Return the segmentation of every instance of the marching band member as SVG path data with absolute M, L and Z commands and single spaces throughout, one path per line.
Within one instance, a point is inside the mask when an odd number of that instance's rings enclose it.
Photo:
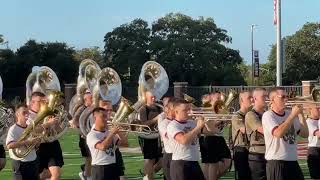
M 270 92 L 269 97 L 271 105 L 271 109 L 263 114 L 262 119 L 266 149 L 265 156 L 267 163 L 266 167 L 267 177 L 268 180 L 289 180 L 293 179 L 297 180 L 304 179 L 303 175 L 297 160 L 297 152 L 296 135 L 300 135 L 302 137 L 308 137 L 308 130 L 306 122 L 303 115 L 301 115 L 303 113 L 302 108 L 298 106 L 294 106 L 291 112 L 286 110 L 286 103 L 288 99 L 287 93 L 285 92 L 284 88 L 278 87 L 274 87 Z M 298 116 L 300 113 L 301 117 L 299 121 Z
M 232 129 L 233 155 L 235 170 L 235 178 L 241 180 L 250 180 L 251 178 L 249 166 L 248 161 L 248 139 L 246 135 L 245 122 L 245 116 L 246 114 L 250 109 L 252 102 L 252 97 L 250 92 L 241 92 L 239 95 L 239 99 L 240 109 L 234 114 L 237 116 L 233 116 L 231 123 L 232 123 Z
M 223 136 L 223 129 L 226 122 L 222 121 L 216 121 L 211 129 L 215 134 L 206 135 L 200 137 L 199 141 L 200 145 L 200 150 L 202 159 L 202 163 L 204 164 L 203 168 L 204 174 L 207 180 L 215 180 L 224 175 L 227 171 L 231 165 L 231 154 L 229 149 Z M 216 101 L 221 100 L 221 96 L 220 92 L 216 92 L 210 95 L 211 99 L 210 103 L 212 108 Z
M 120 151 L 118 146 L 117 146 L 115 152 L 116 162 L 118 170 L 118 173 L 120 180 L 125 180 L 125 172 L 124 174 L 125 168 L 123 160 L 122 153 Z M 111 115 L 113 111 L 111 102 L 109 101 L 104 100 L 100 99 L 99 102 L 99 107 L 105 109 L 106 116 L 106 120 L 109 121 L 111 120 Z M 120 133 L 116 135 L 119 140 L 121 140 L 121 138 Z M 119 143 L 114 144 L 116 145 Z
M 117 127 L 113 127 L 109 132 L 106 119 L 107 114 L 105 109 L 98 107 L 93 110 L 93 115 L 95 120 L 95 124 L 93 129 L 88 133 L 86 140 L 91 153 L 92 161 L 92 180 L 104 180 L 106 179 L 111 180 L 119 180 L 118 168 L 116 163 L 115 146 L 116 139 L 116 135 L 119 130 Z
M 27 145 L 35 144 L 40 143 L 40 139 L 27 140 L 18 142 L 18 141 L 27 127 L 27 122 L 26 124 L 28 113 L 29 115 L 28 108 L 26 105 L 18 105 L 16 109 L 15 116 L 16 114 L 16 123 L 10 127 L 10 128 L 7 135 L 6 144 L 8 149 L 18 148 Z M 38 180 L 39 178 L 39 165 L 37 159 L 37 155 L 34 149 L 32 149 L 30 153 L 25 157 L 22 159 L 15 159 L 16 157 L 11 155 L 11 153 L 9 153 L 10 158 L 12 158 L 13 178 L 13 179 L 18 180 Z
M 86 142 L 86 137 L 84 136 L 80 133 L 79 136 L 79 146 L 81 153 L 81 155 L 84 159 L 85 157 L 85 164 L 81 165 L 82 172 L 79 173 L 80 178 L 83 180 L 87 179 L 87 180 L 91 179 L 91 156 L 90 151 Z M 78 108 L 77 112 L 75 113 L 76 117 L 73 118 L 72 122 L 74 126 L 75 127 L 79 128 L 79 120 L 81 113 L 78 112 L 84 112 L 84 109 L 89 108 L 92 106 L 93 102 L 92 95 L 90 91 L 88 90 L 87 89 L 83 97 L 84 103 L 82 107 Z
M 307 161 L 310 174 L 311 178 L 314 179 L 320 179 L 320 172 L 318 168 L 320 167 L 320 142 L 319 137 L 320 139 L 319 124 L 319 107 L 316 106 L 318 105 L 312 104 L 310 108 L 310 112 L 311 116 L 307 119 L 307 123 L 309 131 L 309 135 L 308 140 L 309 141 L 308 146 L 308 152 Z
M 165 118 L 161 120 L 158 120 L 158 128 L 161 139 L 163 143 L 164 150 L 163 154 L 162 165 L 163 172 L 166 180 L 171 180 L 170 173 L 170 165 L 172 158 L 172 146 L 170 141 L 169 143 L 169 139 L 167 133 L 167 127 L 170 122 L 174 119 L 174 111 L 173 107 L 176 100 L 174 97 L 170 97 L 172 98 L 164 98 L 163 101 L 164 108 Z
M 155 173 L 159 170 L 160 170 L 159 166 L 161 167 L 162 150 L 160 138 L 159 137 L 154 139 L 146 139 L 142 137 L 138 136 L 139 144 L 141 148 L 144 158 L 144 172 L 145 176 L 144 179 L 153 180 L 154 178 L 154 173 Z M 155 103 L 156 97 L 149 91 L 148 90 L 145 94 L 146 98 L 146 105 L 140 109 L 140 123 L 152 127 L 157 123 L 158 118 L 155 118 L 162 112 L 162 108 L 156 105 Z
M 249 149 L 249 158 L 248 156 L 250 170 L 251 174 L 251 180 L 266 180 L 266 163 L 265 156 L 265 147 L 264 134 L 262 124 L 262 116 L 267 106 L 266 102 L 267 94 L 266 90 L 262 88 L 258 88 L 253 91 L 253 96 L 254 104 L 252 109 L 247 113 L 245 117 L 245 121 L 247 136 L 249 139 L 250 144 Z
M 198 136 L 205 124 L 203 118 L 199 118 L 197 122 L 191 120 L 188 114 L 190 110 L 190 105 L 187 101 L 183 100 L 177 100 L 174 104 L 174 112 L 175 120 L 171 121 L 167 127 L 167 135 L 172 143 L 172 159 L 170 167 L 170 173 L 171 179 L 176 180 L 204 180 L 205 178 L 198 162 L 200 160 L 199 153 L 199 149 Z
M 52 180 L 56 180 L 60 179 L 61 175 L 61 168 L 64 164 L 61 147 L 59 142 L 60 141 L 56 140 L 52 142 L 49 142 L 41 143 L 39 147 L 38 154 L 40 162 L 39 170 L 40 174 L 40 178 L 43 179 L 49 178 Z M 41 103 L 46 101 L 46 98 L 44 94 L 40 92 L 33 92 L 31 96 L 31 100 L 29 110 L 29 117 L 27 121 L 27 124 L 31 124 L 37 115 L 38 112 L 40 111 Z M 49 117 L 51 118 L 47 121 L 51 126 L 58 122 L 57 121 L 54 117 Z M 42 127 L 46 126 L 45 122 Z

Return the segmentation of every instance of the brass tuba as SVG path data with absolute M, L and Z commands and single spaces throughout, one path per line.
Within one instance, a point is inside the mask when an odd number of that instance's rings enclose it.
M 32 71 L 27 78 L 26 85 L 26 102 L 28 106 L 30 104 L 31 96 L 33 92 L 41 92 L 45 94 L 47 90 L 55 90 L 60 91 L 60 83 L 57 76 L 54 71 L 50 68 L 46 66 L 33 66 Z
M 131 123 L 136 119 L 139 119 L 139 110 L 144 106 L 146 102 L 145 95 L 146 91 L 152 92 L 159 101 L 163 95 L 167 92 L 169 85 L 169 81 L 168 76 L 164 68 L 158 63 L 154 61 L 147 61 L 142 67 L 138 83 L 139 83 L 138 90 L 138 100 L 135 104 L 131 105 L 131 104 L 126 98 L 122 98 L 118 109 L 112 121 L 113 124 L 119 124 L 123 123 L 123 125 L 127 127 L 127 132 L 131 132 L 136 133 L 145 138 L 154 138 L 154 136 L 158 136 L 158 132 L 153 130 L 149 126 L 138 124 Z
M 79 68 L 79 74 L 77 80 L 77 84 L 76 93 L 72 98 L 69 104 L 69 112 L 72 117 L 74 116 L 77 109 L 83 105 L 83 94 L 84 96 L 86 90 L 88 90 L 92 91 L 97 79 L 98 75 L 101 70 L 101 69 L 98 64 L 94 61 L 90 59 L 85 59 L 80 63 Z
M 31 73 L 30 74 L 27 79 L 26 85 L 27 89 L 27 102 L 29 106 L 31 95 L 34 92 L 41 92 L 45 94 L 47 96 L 49 92 L 54 91 L 60 91 L 60 83 L 58 78 L 55 72 L 50 68 L 46 66 L 34 66 Z M 59 138 L 66 132 L 69 126 L 68 112 L 64 110 L 64 106 L 61 104 L 57 110 L 59 110 L 57 114 L 56 115 L 59 122 L 57 124 L 59 125 L 50 128 L 46 130 L 45 136 L 43 136 L 43 142 L 51 142 L 58 139 Z M 46 123 L 46 119 L 42 122 Z
M 114 69 L 107 67 L 100 71 L 97 77 L 96 83 L 93 88 L 93 107 L 98 107 L 99 100 L 101 97 L 101 99 L 109 101 L 114 105 L 120 100 L 122 91 L 122 86 L 120 77 Z M 94 122 L 92 114 L 92 109 L 90 108 L 86 108 L 81 114 L 79 120 L 79 122 L 80 130 L 83 135 L 87 135 L 91 129 L 92 126 Z
M 40 142 L 45 142 L 45 132 L 40 133 L 40 134 L 36 132 L 35 128 L 39 127 L 45 120 L 46 117 L 59 113 L 59 110 L 56 108 L 61 105 L 63 97 L 63 93 L 59 91 L 50 91 L 47 96 L 48 98 L 48 102 L 46 103 L 42 103 L 41 106 L 40 110 L 37 115 L 33 122 L 34 123 L 30 123 L 18 141 L 19 142 L 27 140 L 31 140 L 37 138 L 38 138 L 42 141 Z M 21 147 L 8 150 L 10 154 L 14 156 L 18 159 L 21 159 L 25 157 L 35 148 L 36 144 L 31 144 L 33 145 L 28 145 Z

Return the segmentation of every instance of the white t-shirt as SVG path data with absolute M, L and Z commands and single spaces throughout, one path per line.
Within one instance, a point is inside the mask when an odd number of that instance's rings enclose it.
M 16 124 L 14 124 L 9 128 L 6 140 L 6 145 L 7 145 L 12 142 L 17 142 L 22 135 L 24 131 L 26 128 L 20 126 Z M 11 151 L 9 154 L 10 158 L 14 159 L 15 160 L 19 160 L 25 162 L 33 161 L 35 160 L 37 156 L 35 151 L 33 148 L 30 153 L 24 158 L 20 160 L 21 159 L 16 159 L 13 155 Z
M 172 149 L 170 140 L 167 135 L 167 128 L 168 124 L 172 121 L 171 120 L 165 119 L 161 120 L 159 120 L 158 123 L 158 128 L 161 139 L 163 143 L 164 149 L 166 153 L 172 153 Z
M 28 125 L 34 121 L 37 116 L 37 113 L 31 110 L 29 110 L 29 113 L 28 118 L 26 122 L 27 126 Z
M 199 152 L 199 143 L 198 138 L 194 139 L 191 143 L 186 145 L 180 144 L 174 139 L 176 135 L 180 133 L 184 133 L 184 134 L 189 132 L 196 127 L 196 125 L 195 121 L 191 120 L 189 120 L 185 122 L 179 122 L 175 120 L 172 120 L 167 127 L 167 134 L 169 138 L 172 143 L 172 160 L 176 160 L 195 161 L 199 161 L 200 157 Z
M 319 131 L 319 123 L 320 121 L 318 120 L 314 120 L 310 118 L 309 118 L 306 120 L 309 132 L 308 140 L 309 144 L 308 142 L 308 147 L 320 147 L 320 141 L 319 137 L 318 137 L 313 134 L 317 131 Z
M 293 125 L 284 136 L 283 138 L 278 138 L 272 135 L 273 130 L 284 122 L 289 116 L 291 112 L 286 110 L 284 116 L 280 116 L 274 112 L 270 110 L 266 112 L 265 112 L 262 117 L 262 123 L 264 131 L 265 144 L 266 148 L 265 156 L 266 160 L 276 160 L 293 161 L 297 161 L 297 152 L 296 135 L 300 128 L 300 123 L 298 118 L 295 119 Z
M 115 138 L 113 141 L 112 145 L 104 151 L 99 150 L 95 148 L 96 144 L 101 142 L 108 136 L 109 132 L 110 131 L 107 131 L 101 132 L 94 129 L 92 129 L 87 135 L 86 139 L 87 143 L 88 146 L 91 153 L 92 161 L 91 165 L 107 165 L 112 164 L 116 162 L 115 153 Z

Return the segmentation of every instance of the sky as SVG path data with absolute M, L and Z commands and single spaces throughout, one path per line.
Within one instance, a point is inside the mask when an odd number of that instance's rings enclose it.
M 111 31 L 122 24 L 127 23 L 136 18 L 141 18 L 147 21 L 150 25 L 159 18 L 164 16 L 169 13 L 182 13 L 197 19 L 200 16 L 213 18 L 218 27 L 225 29 L 232 38 L 232 43 L 226 46 L 240 51 L 241 56 L 247 64 L 251 64 L 251 25 L 256 24 L 254 31 L 254 49 L 259 50 L 260 58 L 261 63 L 265 63 L 270 52 L 271 47 L 276 41 L 276 28 L 273 24 L 273 0 L 112 0 L 5 0 L 0 0 L 0 32 L 9 43 L 9 48 L 16 49 L 23 45 L 28 39 L 34 39 L 40 42 L 54 41 L 65 42 L 70 46 L 78 49 L 96 46 L 103 48 L 104 44 L 103 40 L 106 33 Z M 320 0 L 282 0 L 282 36 L 293 35 L 297 31 L 307 22 L 320 22 Z

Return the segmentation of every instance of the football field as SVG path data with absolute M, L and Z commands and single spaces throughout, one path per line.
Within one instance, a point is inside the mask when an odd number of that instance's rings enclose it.
M 67 180 L 75 180 L 80 179 L 78 175 L 81 170 L 80 166 L 83 162 L 78 145 L 79 137 L 78 133 L 74 130 L 71 130 L 62 137 L 60 141 L 62 148 L 64 159 L 65 165 L 63 166 L 63 170 L 62 179 Z M 125 172 L 127 179 L 142 179 L 140 172 L 143 168 L 143 158 L 142 154 L 135 152 L 131 152 L 125 151 L 127 152 L 123 152 L 123 156 L 126 170 Z M 7 152 L 7 163 L 5 169 L 0 172 L 0 180 L 8 180 L 12 178 L 11 162 Z M 304 174 L 306 179 L 310 179 L 308 170 L 307 165 L 305 160 L 300 160 L 299 162 Z M 138 147 L 138 142 L 137 137 L 133 135 L 129 135 L 129 147 L 131 148 Z M 226 175 L 221 179 L 234 179 L 234 174 L 232 169 L 227 175 Z M 156 179 L 162 179 L 161 172 L 157 174 Z

